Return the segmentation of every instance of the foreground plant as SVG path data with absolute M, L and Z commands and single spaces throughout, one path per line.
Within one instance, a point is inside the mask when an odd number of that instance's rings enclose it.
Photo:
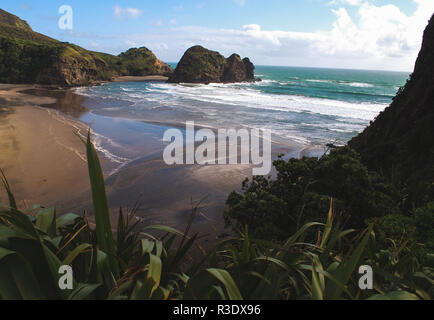
M 112 228 L 102 172 L 96 151 L 88 134 L 86 146 L 95 220 L 95 228 L 90 225 L 86 215 L 67 214 L 57 218 L 55 209 L 34 207 L 24 212 L 18 209 L 13 194 L 4 174 L 0 174 L 9 199 L 9 205 L 0 207 L 0 299 L 120 299 L 124 300 L 169 299 L 342 299 L 430 299 L 433 288 L 431 265 L 422 266 L 419 262 L 409 265 L 405 253 L 409 250 L 404 244 L 390 252 L 377 249 L 372 224 L 361 233 L 351 230 L 343 230 L 335 215 L 333 201 L 325 224 L 311 222 L 302 226 L 286 241 L 278 243 L 256 239 L 250 236 L 246 226 L 234 237 L 223 241 L 196 263 L 187 263 L 187 259 L 197 243 L 198 235 L 190 235 L 190 227 L 197 213 L 197 208 L 193 209 L 185 231 L 181 232 L 166 226 L 150 226 L 138 231 L 138 221 L 135 216 L 137 206 L 125 212 L 120 208 L 116 230 Z M 378 276 L 375 291 L 363 292 L 358 285 L 358 267 L 363 264 L 371 264 Z M 59 285 L 59 268 L 66 265 L 73 268 L 73 289 L 61 289 Z

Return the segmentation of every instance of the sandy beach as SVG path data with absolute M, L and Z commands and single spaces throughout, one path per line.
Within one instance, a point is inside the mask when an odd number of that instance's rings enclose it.
M 40 97 L 23 94 L 22 91 L 36 88 L 32 86 L 21 85 L 23 86 L 1 85 L 0 90 L 0 166 L 4 171 L 7 177 L 21 208 L 25 209 L 37 204 L 48 206 L 55 206 L 62 212 L 62 200 L 78 190 L 84 190 L 88 188 L 87 169 L 84 146 L 76 134 L 78 131 L 85 132 L 86 126 L 68 119 L 58 111 L 39 107 L 37 106 L 56 102 L 53 98 Z M 6 197 L 2 189 L 0 196 L 0 201 L 6 203 Z
M 58 214 L 70 212 L 82 213 L 85 209 L 92 213 L 86 160 L 85 147 L 76 134 L 85 135 L 89 124 L 77 120 L 89 118 L 88 109 L 82 105 L 83 97 L 76 95 L 70 90 L 63 90 L 25 85 L 0 85 L 0 142 L 1 146 L 0 167 L 4 169 L 21 208 L 26 209 L 36 204 L 56 207 Z M 115 163 L 100 152 L 100 156 L 106 179 L 107 192 L 114 224 L 120 207 L 132 207 L 139 200 L 138 216 L 144 221 L 142 225 L 157 224 L 166 224 L 180 229 L 184 228 L 195 205 L 201 203 L 193 230 L 205 235 L 204 242 L 216 241 L 225 232 L 223 218 L 226 198 L 231 191 L 240 189 L 242 180 L 251 176 L 251 165 L 203 166 L 196 165 L 190 166 L 182 165 L 168 166 L 163 162 L 162 153 L 161 134 L 167 127 L 160 125 L 140 122 L 141 130 L 148 133 L 147 138 L 140 138 L 138 147 L 147 155 L 134 160 L 114 172 Z M 106 130 L 122 133 L 117 127 L 122 120 L 107 118 L 100 119 L 95 115 L 89 121 L 93 127 L 103 120 Z M 0 202 L 6 203 L 7 199 L 3 191 L 0 197 Z

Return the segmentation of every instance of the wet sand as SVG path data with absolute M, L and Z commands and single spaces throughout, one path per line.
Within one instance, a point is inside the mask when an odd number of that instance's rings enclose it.
M 138 121 L 99 116 L 91 113 L 82 104 L 84 98 L 75 94 L 69 90 L 55 90 L 32 86 L 12 86 L 0 85 L 0 148 L 5 151 L 0 154 L 0 167 L 4 168 L 17 199 L 24 208 L 37 204 L 56 207 L 59 214 L 70 212 L 81 213 L 87 209 L 91 215 L 92 209 L 84 147 L 75 132 L 86 133 L 89 124 L 94 128 L 125 136 L 123 140 L 132 151 L 139 151 L 145 155 L 134 159 L 113 172 L 114 163 L 101 152 L 100 155 L 106 179 L 106 186 L 113 225 L 115 225 L 119 207 L 133 207 L 136 202 L 140 203 L 137 214 L 142 220 L 141 226 L 152 224 L 163 224 L 184 230 L 194 206 L 201 202 L 197 217 L 193 226 L 193 231 L 205 236 L 201 241 L 212 243 L 229 231 L 224 230 L 223 214 L 227 197 L 232 190 L 239 190 L 244 179 L 252 175 L 252 167 L 248 165 L 169 166 L 164 163 L 162 156 L 163 146 L 161 139 L 167 124 L 144 123 Z M 138 144 L 133 144 L 132 138 L 138 132 L 126 133 L 124 128 L 129 127 L 122 122 L 133 121 L 142 134 L 138 140 Z M 274 155 L 290 151 L 288 145 L 273 149 Z M 5 202 L 5 196 L 1 195 L 0 202 Z
M 166 81 L 169 79 L 168 77 L 155 75 L 156 76 L 127 76 L 117 77 L 113 79 L 112 78 L 112 82 L 137 82 L 156 81 Z
M 81 105 L 83 98 L 74 94 L 68 90 L 56 90 L 33 86 L 0 85 L 0 167 L 4 169 L 20 207 L 26 209 L 38 204 L 48 207 L 55 206 L 59 215 L 68 212 L 81 213 L 85 210 L 92 211 L 88 178 L 85 148 L 77 135 L 86 133 L 87 125 L 75 119 L 89 111 Z M 225 201 L 229 192 L 239 188 L 241 182 L 251 171 L 250 166 L 167 166 L 162 159 L 161 152 L 149 147 L 152 155 L 133 162 L 112 176 L 108 176 L 110 161 L 100 154 L 102 163 L 107 179 L 107 190 L 113 223 L 115 223 L 119 207 L 132 207 L 139 200 L 141 204 L 138 210 L 138 216 L 143 219 L 143 225 L 152 224 L 167 224 L 181 229 L 185 227 L 194 205 L 203 200 L 193 230 L 200 232 L 209 239 L 216 239 L 223 231 L 224 226 L 222 217 Z M 6 195 L 3 191 L 0 195 L 0 203 L 7 203 Z M 145 129 L 154 130 L 155 124 L 143 124 Z
M 75 133 L 80 129 L 85 132 L 86 127 L 77 122 L 67 121 L 58 111 L 37 107 L 38 105 L 56 102 L 52 98 L 31 96 L 18 92 L 24 90 L 33 89 L 33 86 L 12 86 L 0 85 L 0 104 L 2 112 L 0 114 L 0 166 L 5 172 L 20 207 L 25 209 L 37 204 L 48 206 L 55 206 L 62 211 L 62 204 L 61 200 L 79 190 L 88 189 L 87 170 L 84 146 Z M 6 203 L 6 195 L 1 187 L 0 202 Z

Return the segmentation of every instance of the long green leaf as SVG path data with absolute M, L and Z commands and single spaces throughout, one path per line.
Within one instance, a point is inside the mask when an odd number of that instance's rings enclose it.
M 2 169 L 0 169 L 0 178 L 5 189 L 7 193 L 9 201 L 9 204 L 10 208 L 17 210 L 16 200 L 15 199 L 11 190 L 10 186 Z
M 39 235 L 29 217 L 29 216 L 17 210 L 13 210 L 6 212 L 4 212 L 0 211 L 0 217 L 2 217 L 8 221 L 13 225 L 14 229 L 22 233 L 26 234 L 30 237 L 34 239 L 39 239 Z
M 207 269 L 208 272 L 222 283 L 226 289 L 227 292 L 230 300 L 243 300 L 242 296 L 238 288 L 230 274 L 225 270 L 219 269 Z
M 16 254 L 16 252 L 11 250 L 10 250 L 0 247 L 0 261 L 5 257 L 12 254 Z
M 79 284 L 77 288 L 72 292 L 68 298 L 68 300 L 84 300 L 88 299 L 91 294 L 102 285 L 100 284 Z
M 5 240 L 9 238 L 14 238 L 29 239 L 33 239 L 32 237 L 25 233 L 15 230 L 12 228 L 8 226 L 4 226 L 0 225 L 0 240 Z
M 108 204 L 105 187 L 105 184 L 103 174 L 97 153 L 91 141 L 90 134 L 90 130 L 88 133 L 86 148 L 87 146 L 87 154 L 88 166 L 93 202 L 97 237 L 99 248 L 107 254 L 109 259 L 109 263 L 113 274 L 117 280 L 119 277 L 119 266 L 116 258 L 115 243 L 113 237 L 110 220 Z
M 152 253 L 153 250 L 155 246 L 155 242 L 147 239 L 142 239 L 141 241 L 142 255 L 144 255 L 148 253 Z
M 373 230 L 374 224 L 371 224 L 366 231 L 366 232 L 359 244 L 349 257 L 347 257 L 341 262 L 339 266 L 333 274 L 333 275 L 338 281 L 344 285 L 346 285 L 351 277 L 354 271 L 360 263 L 360 260 L 365 249 L 367 245 Z M 327 292 L 326 297 L 333 300 L 338 298 L 342 292 L 342 288 L 338 286 L 330 286 L 330 291 Z
M 308 223 L 303 226 L 291 237 L 290 237 L 284 245 L 283 247 L 286 248 L 290 247 L 295 241 L 309 229 L 315 226 L 323 226 L 325 225 L 321 223 L 311 222 L 313 223 Z
M 152 291 L 153 292 L 157 289 L 160 284 L 162 272 L 162 262 L 160 258 L 152 254 L 149 254 L 150 260 L 148 273 L 147 278 L 153 280 L 154 284 Z
M 20 299 L 28 300 L 43 299 L 40 287 L 33 271 L 29 263 L 20 255 L 12 251 L 0 248 L 0 295 L 5 299 Z
M 75 248 L 63 261 L 62 264 L 65 265 L 69 265 L 75 260 L 78 255 L 82 253 L 87 251 L 90 247 L 91 249 L 93 245 L 84 243 Z
M 36 216 L 36 227 L 40 230 L 46 233 L 49 237 L 54 238 L 56 235 L 56 212 L 54 208 L 47 208 L 39 211 Z
M 318 274 L 314 265 L 312 267 L 312 299 L 315 300 L 323 300 L 323 290 L 321 286 Z
M 153 279 L 149 278 L 144 281 L 145 282 L 139 281 L 137 281 L 130 298 L 130 300 L 147 300 L 151 299 L 153 290 L 154 286 L 155 288 L 155 283 Z
M 56 223 L 57 228 L 63 227 L 69 224 L 72 224 L 77 219 L 81 217 L 77 215 L 72 213 L 69 213 L 57 218 Z
M 320 247 L 323 248 L 324 248 L 331 233 L 333 224 L 333 199 L 331 199 L 330 209 L 329 211 L 327 220 L 322 238 Z
M 409 292 L 405 291 L 394 291 L 384 295 L 376 295 L 372 296 L 367 300 L 396 300 L 394 301 L 401 300 L 420 300 L 417 296 Z

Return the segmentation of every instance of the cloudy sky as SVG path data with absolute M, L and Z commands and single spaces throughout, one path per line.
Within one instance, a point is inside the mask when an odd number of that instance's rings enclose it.
M 34 30 L 64 41 L 76 43 L 88 49 L 117 54 L 131 47 L 145 46 L 154 51 L 158 57 L 167 62 L 177 62 L 189 46 L 199 44 L 222 53 L 227 56 L 234 52 L 250 57 L 256 65 L 300 66 L 411 71 L 421 44 L 423 31 L 434 10 L 434 0 L 221 0 L 217 1 L 197 0 L 95 0 L 64 0 L 32 1 L 2 0 L 0 7 L 28 21 Z M 73 8 L 73 30 L 62 30 L 58 27 L 59 7 L 66 4 Z

